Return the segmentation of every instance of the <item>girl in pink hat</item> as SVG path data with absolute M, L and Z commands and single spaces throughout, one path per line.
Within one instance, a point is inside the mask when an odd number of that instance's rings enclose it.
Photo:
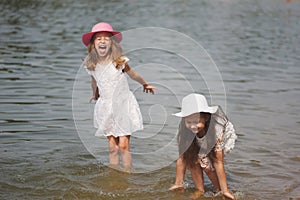
M 145 92 L 154 94 L 154 87 L 150 85 L 136 72 L 128 64 L 129 59 L 123 54 L 120 44 L 122 37 L 121 33 L 113 30 L 112 26 L 104 21 L 93 26 L 92 31 L 82 35 L 82 41 L 89 51 L 84 61 L 84 65 L 88 73 L 91 77 L 92 96 L 89 101 L 97 100 L 94 109 L 94 125 L 97 130 L 95 136 L 106 136 L 109 144 L 109 162 L 112 167 L 119 167 L 119 152 L 121 153 L 122 165 L 125 170 L 130 170 L 132 166 L 132 159 L 130 151 L 130 137 L 131 133 L 143 129 L 143 121 L 139 106 L 136 99 L 130 89 L 125 74 L 142 85 Z
M 223 159 L 224 157 L 224 153 L 230 152 L 234 147 L 237 137 L 232 124 L 227 118 L 220 106 L 208 106 L 206 99 L 203 95 L 197 94 L 190 94 L 183 98 L 181 112 L 174 114 L 176 116 L 182 118 L 178 131 L 179 157 L 176 163 L 176 178 L 175 183 L 169 190 L 183 189 L 183 181 L 186 169 L 187 167 L 189 169 L 195 186 L 198 191 L 192 195 L 197 198 L 205 192 L 204 187 L 203 172 L 205 172 L 212 183 L 216 192 L 221 191 L 224 197 L 231 199 L 236 199 L 229 191 L 227 185 L 226 176 Z

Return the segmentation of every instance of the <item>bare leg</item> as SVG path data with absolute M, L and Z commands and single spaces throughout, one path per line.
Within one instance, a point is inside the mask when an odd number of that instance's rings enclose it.
M 194 167 L 190 168 L 191 175 L 196 189 L 202 192 L 203 193 L 205 192 L 204 188 L 204 184 L 203 173 L 202 169 L 199 164 L 196 164 Z
M 198 164 L 197 163 L 194 167 L 190 168 L 191 175 L 196 189 L 198 190 L 196 191 L 190 195 L 190 198 L 194 199 L 198 199 L 199 197 L 203 196 L 203 195 L 205 191 L 204 186 L 203 171 L 200 165 Z
M 108 137 L 109 145 L 109 162 L 111 166 L 115 167 L 119 165 L 119 157 L 118 153 L 119 147 L 118 148 L 119 139 L 114 137 L 115 136 L 108 136 L 107 139 Z
M 209 167 L 204 169 L 203 169 L 206 174 L 211 181 L 214 187 L 214 192 L 216 192 L 220 191 L 220 188 L 218 178 L 216 172 L 214 171 Z
M 175 184 L 169 188 L 169 192 L 170 191 L 178 189 L 183 189 L 183 182 L 186 170 L 186 163 L 184 161 L 182 156 L 181 156 L 177 159 L 176 164 L 176 175 Z
M 205 173 L 206 173 L 208 177 L 211 181 L 214 187 L 214 192 L 219 192 L 220 190 L 220 188 L 218 178 L 216 173 L 213 168 L 212 163 L 213 158 L 214 160 L 212 153 L 211 153 L 207 156 L 203 155 L 199 156 L 199 159 L 198 159 L 200 166 Z
M 123 168 L 126 170 L 130 170 L 132 167 L 132 157 L 130 151 L 130 143 L 129 145 L 130 140 L 130 136 L 129 135 L 127 136 L 120 136 L 119 139 L 119 148 L 121 153 L 122 159 Z

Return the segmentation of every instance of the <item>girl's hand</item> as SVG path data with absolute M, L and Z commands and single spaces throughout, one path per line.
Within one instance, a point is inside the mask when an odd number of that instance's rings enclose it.
M 224 192 L 223 195 L 224 196 L 226 200 L 228 199 L 229 200 L 236 200 L 235 196 L 233 195 L 229 192 Z
M 184 188 L 183 184 L 177 185 L 175 184 L 169 188 L 169 191 L 173 191 L 184 190 Z
M 98 100 L 99 96 L 100 97 L 98 88 L 97 86 L 96 91 L 90 99 L 89 102 L 90 104 L 94 99 L 95 101 Z
M 89 101 L 90 104 L 93 100 L 97 100 L 98 98 L 96 96 L 92 96 Z
M 154 91 L 156 88 L 148 84 L 144 84 L 143 87 L 143 92 L 147 92 L 145 93 L 151 92 L 149 93 L 154 94 Z

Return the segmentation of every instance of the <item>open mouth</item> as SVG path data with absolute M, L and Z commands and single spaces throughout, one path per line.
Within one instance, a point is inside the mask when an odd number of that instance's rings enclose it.
M 107 46 L 103 45 L 101 45 L 97 48 L 100 49 L 98 51 L 101 56 L 105 56 L 105 55 L 107 51 L 106 52 Z
M 99 49 L 104 50 L 106 49 L 106 46 L 101 45 L 100 44 Z

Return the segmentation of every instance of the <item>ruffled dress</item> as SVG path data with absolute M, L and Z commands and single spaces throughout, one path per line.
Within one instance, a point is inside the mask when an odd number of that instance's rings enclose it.
M 229 153 L 233 148 L 234 148 L 237 137 L 235 130 L 232 123 L 230 122 L 225 114 L 221 108 L 220 106 L 217 111 L 211 115 L 211 119 L 210 122 L 209 127 L 205 136 L 201 138 L 197 137 L 197 143 L 200 148 L 200 150 L 198 156 L 198 161 L 202 168 L 209 168 L 213 169 L 212 163 L 208 157 L 208 153 L 212 150 L 217 151 L 224 151 L 225 154 Z
M 134 132 L 143 129 L 143 121 L 139 106 L 135 97 L 129 88 L 128 82 L 124 72 L 122 71 L 125 67 L 125 64 L 118 69 L 115 66 L 113 62 L 111 62 L 105 66 L 98 64 L 96 66 L 95 71 L 93 71 L 86 69 L 89 75 L 93 76 L 96 81 L 100 96 L 95 105 L 94 110 L 94 126 L 97 130 L 94 136 L 112 136 L 116 137 L 130 135 Z M 130 60 L 126 57 L 123 58 L 128 62 Z

